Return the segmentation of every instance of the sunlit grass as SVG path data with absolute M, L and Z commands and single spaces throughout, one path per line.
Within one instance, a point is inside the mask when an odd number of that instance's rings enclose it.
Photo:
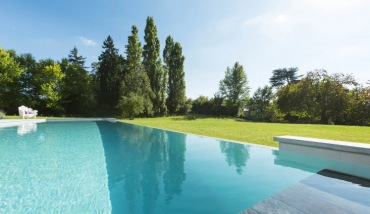
M 243 120 L 231 119 L 221 119 L 204 117 L 186 116 L 179 116 L 177 117 L 149 118 L 137 118 L 134 120 L 118 120 L 125 122 L 148 126 L 184 132 L 208 136 L 239 141 L 269 146 L 278 147 L 278 143 L 273 141 L 273 137 L 286 135 L 336 140 L 345 141 L 364 143 L 370 143 L 370 127 L 350 126 L 328 125 L 294 124 L 270 123 L 247 122 Z

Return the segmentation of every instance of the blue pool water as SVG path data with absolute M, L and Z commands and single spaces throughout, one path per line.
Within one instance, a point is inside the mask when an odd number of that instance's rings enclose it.
M 66 213 L 180 213 L 238 213 L 275 194 L 313 175 L 329 166 L 335 166 L 347 170 L 370 170 L 366 167 L 264 148 L 174 132 L 123 123 L 97 122 L 50 122 L 3 128 L 0 128 L 0 212 L 13 213 L 57 212 Z

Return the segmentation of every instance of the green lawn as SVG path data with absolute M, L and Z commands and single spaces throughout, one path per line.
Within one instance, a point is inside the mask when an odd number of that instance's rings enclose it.
M 279 136 L 286 135 L 308 137 L 326 139 L 346 141 L 364 143 L 370 143 L 370 127 L 349 126 L 329 125 L 290 124 L 268 123 L 264 123 L 248 122 L 239 120 L 231 119 L 201 118 L 190 116 L 183 117 L 175 117 L 153 118 L 147 119 L 141 118 L 137 118 L 134 120 L 118 120 L 125 122 L 148 126 L 196 134 L 220 138 L 233 140 L 269 146 L 278 147 L 278 143 L 273 141 L 273 136 Z

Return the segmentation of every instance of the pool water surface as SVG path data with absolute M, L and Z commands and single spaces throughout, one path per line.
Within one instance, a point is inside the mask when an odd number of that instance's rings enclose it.
M 338 165 L 344 169 L 359 170 L 370 170 L 367 167 L 264 148 L 209 138 L 124 123 L 103 122 L 52 122 L 33 124 L 31 129 L 15 127 L 0 128 L 0 212 L 13 213 L 39 212 L 44 213 L 56 212 L 87 213 L 214 213 L 238 213 L 279 192 L 294 185 L 332 165 Z

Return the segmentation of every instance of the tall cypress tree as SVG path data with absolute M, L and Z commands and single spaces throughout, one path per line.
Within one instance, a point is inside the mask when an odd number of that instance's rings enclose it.
M 163 52 L 163 57 L 166 64 L 166 69 L 168 69 L 168 84 L 167 95 L 168 93 L 167 102 L 167 107 L 170 113 L 171 114 L 175 114 L 179 113 L 180 108 L 184 106 L 186 101 L 185 88 L 185 83 L 184 76 L 185 78 L 184 67 L 184 62 L 185 58 L 182 54 L 182 47 L 178 42 L 174 43 L 173 37 L 168 36 L 166 40 L 166 46 Z
M 120 85 L 122 80 L 123 73 L 121 63 L 122 65 L 122 57 L 118 53 L 118 49 L 114 45 L 113 40 L 109 35 L 108 38 L 104 41 L 103 46 L 103 51 L 99 57 L 100 65 L 98 70 L 98 74 L 100 81 L 100 87 L 99 104 L 109 106 L 107 107 L 115 108 L 118 102 Z
M 164 115 L 166 112 L 166 108 L 164 100 L 165 100 L 165 96 L 163 96 L 163 86 L 162 86 L 164 79 L 164 72 L 161 64 L 160 53 L 160 42 L 157 35 L 157 29 L 154 23 L 153 17 L 148 17 L 146 23 L 144 39 L 146 43 L 143 48 L 143 62 L 144 68 L 147 74 L 150 81 L 151 88 L 155 96 L 152 101 L 153 103 L 153 110 L 156 115 Z
M 157 68 L 163 70 L 163 77 L 161 81 L 160 96 L 160 115 L 166 115 L 168 111 L 166 104 L 166 96 L 168 81 L 168 68 L 167 70 L 166 66 L 162 65 L 162 61 L 160 58 L 158 62 L 157 60 Z
M 137 27 L 133 24 L 131 34 L 128 38 L 128 45 L 126 45 L 126 65 L 128 70 L 123 79 L 121 89 L 121 97 L 119 101 L 119 106 L 121 109 L 124 116 L 130 116 L 131 119 L 134 119 L 134 115 L 142 113 L 145 111 L 150 114 L 152 114 L 153 105 L 151 100 L 153 100 L 155 96 L 151 89 L 149 79 L 143 67 L 142 60 L 141 62 L 142 50 L 141 44 L 139 41 L 138 35 L 138 31 Z

